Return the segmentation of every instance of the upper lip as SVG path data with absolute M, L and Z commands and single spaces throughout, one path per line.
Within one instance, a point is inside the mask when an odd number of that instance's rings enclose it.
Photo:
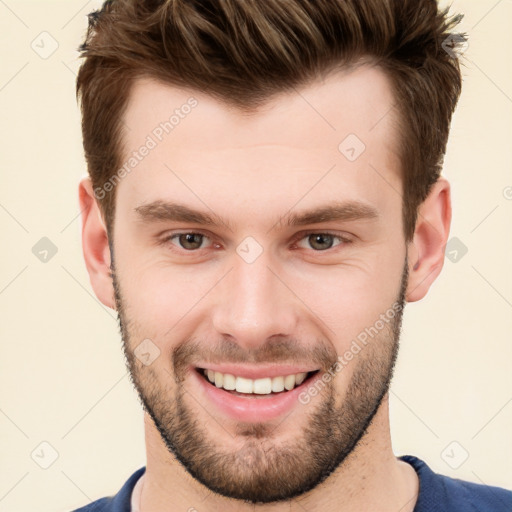
M 208 369 L 226 374 L 232 374 L 232 375 L 250 379 L 256 379 L 268 377 L 286 376 L 292 374 L 313 372 L 319 369 L 303 366 L 292 366 L 282 365 L 260 366 L 238 365 L 220 364 L 218 365 L 209 363 L 204 365 L 198 364 L 196 368 Z

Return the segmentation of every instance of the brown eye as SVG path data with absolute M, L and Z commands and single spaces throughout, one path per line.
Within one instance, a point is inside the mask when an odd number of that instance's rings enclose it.
M 187 233 L 178 235 L 178 239 L 180 244 L 184 249 L 189 250 L 194 250 L 200 248 L 202 241 L 203 235 L 196 233 Z
M 178 233 L 172 234 L 168 236 L 163 239 L 163 243 L 170 243 L 180 249 L 192 252 L 194 252 L 201 248 L 202 244 L 205 239 L 210 240 L 207 236 L 201 233 L 191 232 L 187 232 L 185 233 Z M 173 241 L 177 238 L 177 242 Z

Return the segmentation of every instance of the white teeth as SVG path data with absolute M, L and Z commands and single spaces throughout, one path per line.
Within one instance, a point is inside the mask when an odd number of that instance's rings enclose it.
M 292 390 L 295 386 L 295 375 L 293 374 L 291 375 L 289 375 L 284 378 L 284 387 L 288 390 Z
M 275 392 L 280 392 L 284 390 L 284 377 L 280 376 L 272 379 L 272 391 Z
M 229 390 L 236 390 L 237 392 L 249 394 L 269 394 L 272 392 L 280 392 L 286 390 L 290 391 L 295 387 L 302 384 L 308 374 L 304 372 L 285 376 L 280 376 L 272 378 L 248 379 L 230 374 L 226 374 L 208 369 L 203 371 L 209 381 L 217 387 Z
M 253 380 L 240 377 L 236 377 L 236 391 L 242 393 L 252 393 L 253 391 Z
M 262 378 L 254 380 L 253 385 L 253 393 L 258 394 L 267 394 L 271 393 L 272 378 Z
M 297 386 L 301 384 L 305 379 L 307 375 L 307 373 L 301 373 L 295 375 L 295 383 Z
M 235 390 L 236 388 L 236 379 L 233 375 L 229 374 L 223 374 L 223 388 L 227 390 Z

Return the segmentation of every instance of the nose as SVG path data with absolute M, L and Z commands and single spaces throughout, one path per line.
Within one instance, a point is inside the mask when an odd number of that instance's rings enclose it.
M 212 322 L 217 333 L 222 335 L 231 337 L 238 345 L 249 350 L 265 344 L 270 337 L 278 335 L 288 337 L 293 335 L 297 325 L 297 298 L 289 288 L 289 283 L 274 269 L 265 250 L 255 262 L 248 263 L 237 255 L 233 259 L 233 268 L 218 286 Z

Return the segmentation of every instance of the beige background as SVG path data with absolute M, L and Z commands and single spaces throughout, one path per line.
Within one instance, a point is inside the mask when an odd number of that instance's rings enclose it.
M 85 33 L 87 13 L 100 5 L 100 1 L 52 1 L 0 0 L 0 71 L 1 145 L 0 228 L 2 235 L 0 278 L 1 345 L 0 402 L 0 512 L 68 511 L 97 498 L 116 493 L 130 474 L 145 464 L 142 411 L 125 371 L 115 313 L 103 307 L 94 297 L 81 255 L 77 183 L 85 168 L 82 152 L 79 112 L 75 100 L 76 49 Z M 463 93 L 453 122 L 444 175 L 452 183 L 453 219 L 451 232 L 469 251 L 456 262 L 446 259 L 443 271 L 424 301 L 407 305 L 401 351 L 391 396 L 392 436 L 396 455 L 413 454 L 423 458 L 435 471 L 459 478 L 512 488 L 512 165 L 512 73 L 510 64 L 512 0 L 454 0 L 452 10 L 467 14 L 461 28 L 471 36 L 465 65 Z M 31 249 L 43 237 L 49 238 L 59 251 L 44 264 Z M 46 470 L 39 465 L 50 463 L 53 449 L 59 456 Z

